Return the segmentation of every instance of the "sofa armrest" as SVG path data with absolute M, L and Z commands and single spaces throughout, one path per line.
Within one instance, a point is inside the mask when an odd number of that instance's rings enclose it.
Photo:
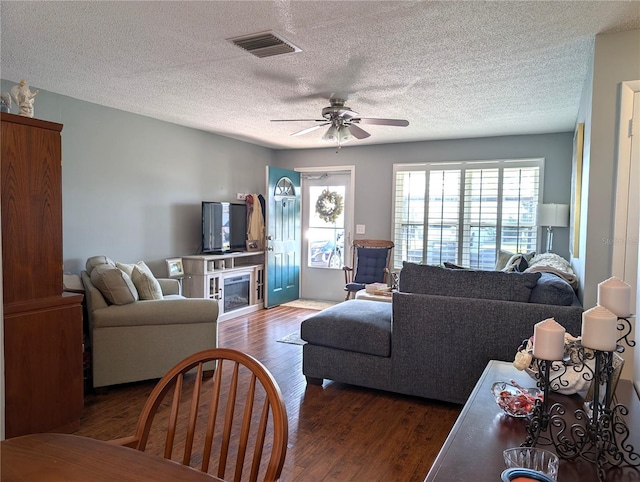
M 181 295 L 180 284 L 179 280 L 175 279 L 165 278 L 157 278 L 161 288 L 163 296 L 174 295 Z
M 102 328 L 128 326 L 209 323 L 217 321 L 219 308 L 217 300 L 207 299 L 183 298 L 178 299 L 144 300 L 124 305 L 113 305 L 93 311 L 92 326 L 94 330 Z
M 573 306 L 559 306 L 494 300 L 450 297 L 399 292 L 393 294 L 393 335 L 392 339 L 393 377 L 401 392 L 463 404 L 490 359 L 513 361 L 517 348 L 523 340 L 533 335 L 534 324 L 552 316 L 572 335 L 580 335 L 582 308 Z

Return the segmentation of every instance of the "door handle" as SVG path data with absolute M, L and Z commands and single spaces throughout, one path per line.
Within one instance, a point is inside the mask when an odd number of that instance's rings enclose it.
M 268 250 L 266 251 L 274 251 L 274 248 L 272 246 L 268 246 L 266 249 Z
M 272 235 L 267 235 L 266 238 L 267 240 L 271 240 L 273 239 Z

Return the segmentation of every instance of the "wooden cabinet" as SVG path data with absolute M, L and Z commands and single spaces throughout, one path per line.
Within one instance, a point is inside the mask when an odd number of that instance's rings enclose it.
M 185 275 L 183 282 L 184 295 L 193 298 L 209 298 L 218 300 L 219 306 L 219 322 L 227 319 L 262 309 L 264 305 L 264 252 L 244 252 L 219 255 L 210 255 L 188 256 L 182 258 Z
M 49 431 L 74 431 L 78 426 L 83 404 L 82 325 L 82 295 L 63 293 L 62 238 L 61 133 L 62 125 L 16 115 L 1 113 L 1 197 L 4 334 L 5 396 L 5 434 L 7 438 L 29 433 Z

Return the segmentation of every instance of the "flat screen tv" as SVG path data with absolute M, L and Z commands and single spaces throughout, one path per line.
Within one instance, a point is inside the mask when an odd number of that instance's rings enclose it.
M 202 253 L 226 253 L 236 251 L 244 251 L 246 247 L 247 217 L 246 204 L 224 202 L 202 201 Z

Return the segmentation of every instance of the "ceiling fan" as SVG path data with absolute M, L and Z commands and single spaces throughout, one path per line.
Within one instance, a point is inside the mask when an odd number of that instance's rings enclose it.
M 291 136 L 297 136 L 306 134 L 314 131 L 320 129 L 325 126 L 329 126 L 322 139 L 328 141 L 336 141 L 339 147 L 353 137 L 357 139 L 363 139 L 371 136 L 369 133 L 356 124 L 362 124 L 383 125 L 405 127 L 409 125 L 408 120 L 398 119 L 370 118 L 362 117 L 356 112 L 345 105 L 346 100 L 338 98 L 330 98 L 330 106 L 322 109 L 322 115 L 323 119 L 284 119 L 272 120 L 272 122 L 289 122 L 298 121 L 319 122 L 319 124 L 292 133 Z

